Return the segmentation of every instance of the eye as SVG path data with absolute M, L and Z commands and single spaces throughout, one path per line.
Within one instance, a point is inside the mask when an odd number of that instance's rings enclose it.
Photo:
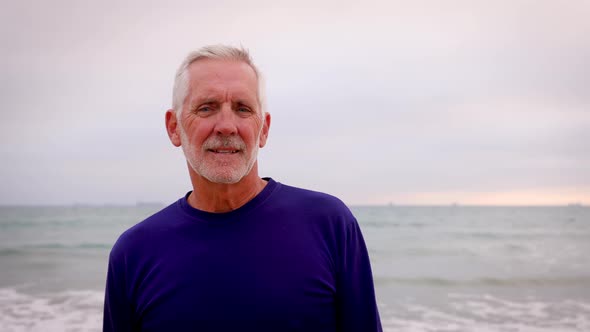
M 239 107 L 238 107 L 237 111 L 242 113 L 246 112 L 244 113 L 250 113 L 251 111 L 250 109 L 246 107 L 241 106 Z
M 200 116 L 207 116 L 213 113 L 214 109 L 211 105 L 202 105 L 195 110 L 195 113 Z

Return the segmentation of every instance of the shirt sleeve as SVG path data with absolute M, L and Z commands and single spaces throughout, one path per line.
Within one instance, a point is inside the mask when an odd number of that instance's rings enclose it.
M 374 332 L 381 332 L 382 328 L 376 302 L 372 273 L 367 249 L 359 226 L 355 219 L 347 225 L 343 243 L 341 250 L 341 260 L 337 284 L 336 296 L 337 306 L 337 324 L 339 332 L 351 332 L 355 331 Z
M 124 259 L 118 259 L 111 253 L 109 260 L 105 295 L 103 325 L 103 332 L 126 331 L 133 331 L 133 312 L 131 303 L 128 299 L 125 284 L 125 272 Z

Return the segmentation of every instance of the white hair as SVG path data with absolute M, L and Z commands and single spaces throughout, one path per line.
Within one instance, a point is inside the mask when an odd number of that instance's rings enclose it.
M 238 48 L 224 45 L 211 45 L 203 47 L 196 51 L 189 53 L 176 72 L 173 90 L 173 94 L 172 107 L 175 111 L 179 120 L 185 98 L 187 97 L 189 88 L 189 66 L 196 61 L 206 59 L 214 59 L 240 61 L 249 65 L 254 71 L 256 75 L 258 84 L 258 101 L 261 109 L 260 116 L 263 118 L 266 110 L 266 105 L 264 83 L 263 77 L 258 69 L 254 64 L 248 50 L 242 47 Z

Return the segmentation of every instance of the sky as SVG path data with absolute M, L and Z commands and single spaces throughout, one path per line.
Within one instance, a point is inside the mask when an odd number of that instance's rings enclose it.
M 283 183 L 329 193 L 351 205 L 388 204 L 560 205 L 572 203 L 590 204 L 590 19 L 590 2 L 585 0 L 395 1 L 173 1 L 0 1 L 0 99 L 2 103 L 0 127 L 0 205 L 131 204 L 138 202 L 172 202 L 191 189 L 183 153 L 169 142 L 164 125 L 164 113 L 170 107 L 174 72 L 188 52 L 212 43 L 247 47 L 265 77 L 268 108 L 272 118 L 268 145 L 259 152 L 260 175 Z

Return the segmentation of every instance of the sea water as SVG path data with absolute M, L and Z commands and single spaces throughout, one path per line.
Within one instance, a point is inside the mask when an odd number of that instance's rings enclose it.
M 590 331 L 590 208 L 581 206 L 553 207 L 384 206 L 380 207 L 353 207 L 353 211 L 359 222 L 371 256 L 377 299 L 385 331 L 523 331 L 540 332 Z M 101 331 L 102 311 L 108 252 L 120 233 L 158 210 L 162 206 L 143 205 L 139 206 L 0 207 L 0 331 Z

